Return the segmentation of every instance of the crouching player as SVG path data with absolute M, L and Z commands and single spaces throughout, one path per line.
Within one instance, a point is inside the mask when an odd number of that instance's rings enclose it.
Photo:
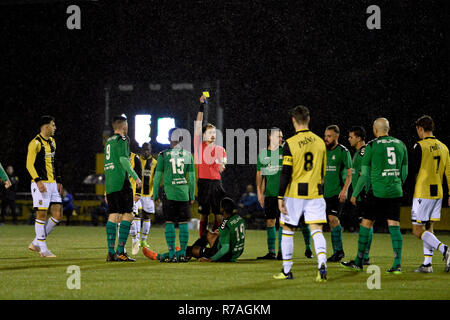
M 235 202 L 229 198 L 224 198 L 221 202 L 224 215 L 223 221 L 217 232 L 208 232 L 207 235 L 200 238 L 191 246 L 187 247 L 186 254 L 187 261 L 193 257 L 197 258 L 199 262 L 235 262 L 242 254 L 244 250 L 245 236 L 245 227 L 244 220 L 237 214 Z M 143 247 L 144 255 L 153 260 L 163 260 L 170 255 L 168 253 L 160 254 Z M 177 256 L 182 254 L 181 250 L 177 250 Z

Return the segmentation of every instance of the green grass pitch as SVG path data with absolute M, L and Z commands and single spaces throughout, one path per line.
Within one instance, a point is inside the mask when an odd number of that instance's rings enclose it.
M 273 280 L 272 275 L 281 271 L 281 261 L 256 261 L 256 257 L 266 253 L 266 232 L 262 230 L 247 230 L 245 251 L 237 263 L 200 263 L 193 260 L 189 263 L 166 264 L 148 259 L 139 252 L 136 263 L 106 263 L 106 239 L 104 227 L 60 226 L 55 229 L 47 241 L 50 249 L 57 255 L 57 259 L 43 259 L 33 252 L 28 251 L 27 247 L 34 236 L 34 226 L 0 226 L 0 299 L 89 299 L 208 300 L 249 300 L 350 299 L 450 299 L 450 273 L 445 273 L 441 254 L 435 251 L 433 262 L 434 274 L 419 274 L 412 272 L 423 260 L 422 243 L 409 233 L 403 236 L 403 275 L 388 275 L 383 272 L 392 265 L 392 248 L 389 234 L 375 234 L 371 252 L 371 263 L 381 268 L 381 289 L 367 289 L 367 280 L 371 274 L 348 271 L 333 262 L 328 264 L 329 280 L 325 283 L 315 283 L 317 265 L 316 258 L 308 259 L 304 257 L 304 245 L 301 233 L 296 231 L 293 268 L 294 280 Z M 163 252 L 168 250 L 164 238 L 164 229 L 155 225 L 150 232 L 149 241 L 155 250 Z M 66 282 L 71 274 L 67 273 L 67 268 L 72 265 L 80 266 L 82 288 L 69 290 Z M 344 233 L 345 260 L 353 259 L 356 253 L 357 234 Z M 450 243 L 450 235 L 437 233 L 443 243 Z M 197 238 L 198 231 L 191 230 L 189 244 Z M 331 250 L 330 234 L 325 232 L 329 254 Z M 131 239 L 127 244 L 127 250 L 131 253 Z

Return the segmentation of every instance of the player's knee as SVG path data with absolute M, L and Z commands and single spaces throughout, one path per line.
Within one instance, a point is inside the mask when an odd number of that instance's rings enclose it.
M 267 226 L 269 228 L 274 227 L 276 223 L 276 219 L 267 219 L 266 227 Z
M 421 237 L 423 233 L 425 230 L 425 228 L 424 227 L 420 225 L 421 226 L 417 225 L 413 225 L 413 229 L 412 231 L 413 235 L 419 239 L 421 239 Z
M 337 217 L 333 215 L 330 215 L 328 216 L 329 220 L 329 224 L 331 228 L 333 228 L 339 225 L 339 223 L 340 223 L 338 218 Z

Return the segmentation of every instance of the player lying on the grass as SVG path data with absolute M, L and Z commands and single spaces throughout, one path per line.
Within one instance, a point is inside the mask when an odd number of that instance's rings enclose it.
M 368 143 L 365 152 L 362 162 L 361 171 L 361 175 L 351 198 L 352 205 L 356 205 L 356 200 L 365 187 L 371 186 L 367 198 L 367 209 L 364 213 L 363 219 L 360 226 L 358 241 L 358 252 L 355 260 L 347 262 L 341 262 L 343 266 L 356 271 L 362 271 L 364 254 L 367 250 L 370 232 L 375 220 L 386 219 L 391 237 L 394 256 L 393 266 L 385 272 L 392 274 L 402 274 L 401 263 L 403 239 L 400 230 L 400 211 L 403 192 L 402 186 L 407 176 L 408 171 L 408 159 L 406 147 L 403 142 L 389 135 L 390 128 L 388 120 L 384 118 L 379 118 L 374 121 L 373 128 L 373 132 L 376 138 Z
M 434 128 L 434 122 L 432 118 L 426 115 L 419 118 L 416 122 L 416 130 L 420 139 L 414 146 L 411 159 L 411 165 L 415 183 L 412 208 L 412 220 L 413 234 L 423 241 L 424 259 L 423 264 L 414 272 L 427 273 L 432 273 L 432 259 L 434 250 L 438 250 L 443 254 L 446 265 L 445 271 L 450 272 L 450 252 L 449 247 L 441 242 L 433 233 L 433 223 L 440 220 L 441 210 L 443 198 L 443 177 L 445 173 L 447 182 L 447 186 L 450 186 L 450 164 L 449 151 L 446 145 L 435 138 L 433 134 Z M 450 206 L 450 196 L 448 200 Z
M 235 262 L 242 254 L 244 250 L 245 238 L 245 227 L 244 220 L 237 214 L 235 202 L 227 197 L 220 202 L 223 210 L 223 221 L 217 232 L 212 232 L 208 231 L 204 236 L 200 238 L 191 246 L 187 247 L 186 254 L 187 261 L 193 257 L 198 259 L 199 262 Z M 159 254 L 146 248 L 143 248 L 144 255 L 151 259 L 155 260 L 159 259 L 161 261 L 169 257 L 169 253 Z M 181 250 L 178 250 L 176 254 L 181 255 Z

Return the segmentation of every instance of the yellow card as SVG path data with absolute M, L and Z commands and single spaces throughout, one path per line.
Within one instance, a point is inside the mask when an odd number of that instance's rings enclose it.
M 206 91 L 202 93 L 206 98 L 209 98 L 210 96 L 208 91 Z

